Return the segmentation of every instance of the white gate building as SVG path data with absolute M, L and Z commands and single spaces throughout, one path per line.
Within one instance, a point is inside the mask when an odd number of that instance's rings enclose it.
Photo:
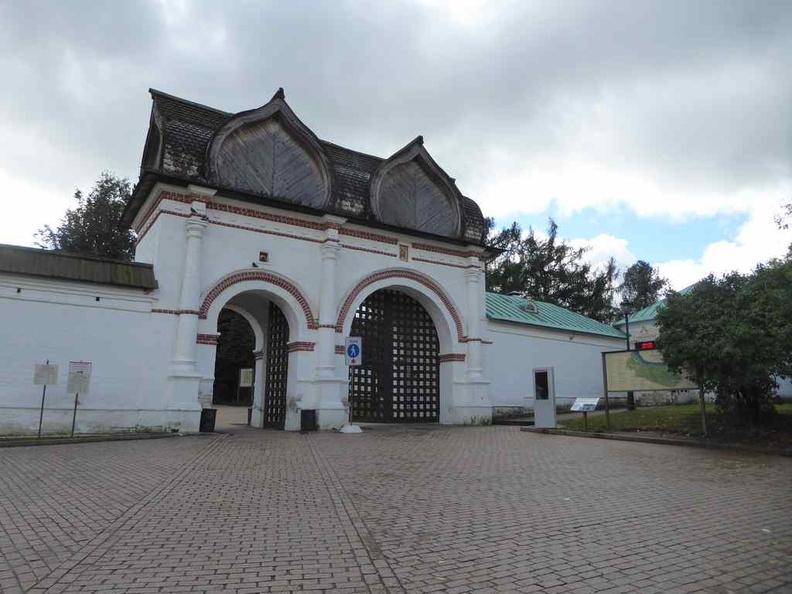
M 41 274 L 56 254 L 7 247 L 0 257 L 20 262 L 17 269 L 1 266 L 0 280 L 9 337 L 31 334 L 30 340 L 7 341 L 3 348 L 21 365 L 4 367 L 0 397 L 6 414 L 0 430 L 7 432 L 37 424 L 36 389 L 28 378 L 33 362 L 87 360 L 94 362 L 91 393 L 81 397 L 78 430 L 95 431 L 150 427 L 196 431 L 200 415 L 200 396 L 212 395 L 219 312 L 226 307 L 244 316 L 257 336 L 253 424 L 299 429 L 301 410 L 316 410 L 320 429 L 338 428 L 347 420 L 347 403 L 364 419 L 388 421 L 437 421 L 448 424 L 489 422 L 492 409 L 483 362 L 485 223 L 479 208 L 432 159 L 419 137 L 385 160 L 322 141 L 293 114 L 281 90 L 264 107 L 232 115 L 152 90 L 153 106 L 139 181 L 122 221 L 138 233 L 136 264 L 97 262 L 78 258 L 72 274 Z M 343 343 L 355 326 L 363 334 L 367 365 L 350 373 L 344 362 Z M 69 418 L 71 400 L 62 383 L 52 387 L 47 420 L 56 424 Z M 108 282 L 95 266 L 110 266 Z

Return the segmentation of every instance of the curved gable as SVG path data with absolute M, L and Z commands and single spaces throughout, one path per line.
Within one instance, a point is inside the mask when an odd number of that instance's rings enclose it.
M 371 206 L 375 217 L 383 223 L 448 237 L 459 237 L 462 230 L 461 197 L 453 181 L 433 160 L 423 146 L 422 136 L 382 163 L 372 178 L 371 189 Z
M 286 200 L 315 208 L 323 208 L 328 204 L 331 193 L 331 176 L 326 157 L 316 137 L 294 114 L 284 100 L 281 89 L 270 102 L 258 109 L 238 114 L 217 130 L 207 150 L 207 161 L 210 179 L 219 186 Z

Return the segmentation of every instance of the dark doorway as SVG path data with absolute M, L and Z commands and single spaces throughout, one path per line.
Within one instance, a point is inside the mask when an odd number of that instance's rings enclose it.
M 255 361 L 253 352 L 255 348 L 255 336 L 252 329 L 243 316 L 229 309 L 223 309 L 220 313 L 218 320 L 218 330 L 219 334 L 217 343 L 213 393 L 213 404 L 248 406 L 252 403 L 253 392 L 252 388 L 239 388 L 240 370 L 244 368 L 253 368 Z
M 351 335 L 363 337 L 363 357 L 361 366 L 350 368 L 349 400 L 352 406 L 353 420 L 363 422 L 437 422 L 439 418 L 439 342 L 433 321 L 421 304 L 411 297 L 398 291 L 385 289 L 371 294 L 359 307 L 352 322 Z
M 269 310 L 268 333 L 266 360 L 266 368 L 263 406 L 264 410 L 264 427 L 281 429 L 285 429 L 288 367 L 288 351 L 289 327 L 286 318 L 280 308 L 270 301 Z

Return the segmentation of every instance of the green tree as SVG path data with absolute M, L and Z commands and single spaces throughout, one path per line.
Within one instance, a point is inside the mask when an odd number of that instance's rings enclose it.
M 629 300 L 636 312 L 659 301 L 664 294 L 668 285 L 668 280 L 660 276 L 659 271 L 651 266 L 648 262 L 640 260 L 629 267 L 625 272 L 619 290 L 623 297 Z
M 504 293 L 518 292 L 528 298 L 560 305 L 583 315 L 606 322 L 616 319 L 617 311 L 613 306 L 614 284 L 618 270 L 612 258 L 602 266 L 596 267 L 583 259 L 589 248 L 574 246 L 558 237 L 558 225 L 550 218 L 546 237 L 538 236 L 532 227 L 526 235 L 516 222 L 498 232 L 491 230 L 488 242 L 490 246 L 504 251 L 488 264 L 486 284 L 488 290 Z
M 108 172 L 103 172 L 86 198 L 80 189 L 75 191 L 74 197 L 78 206 L 68 210 L 57 229 L 53 230 L 48 224 L 36 233 L 38 247 L 74 253 L 130 261 L 134 258 L 135 242 L 134 234 L 130 230 L 120 227 L 120 220 L 124 208 L 131 195 L 131 183 L 126 179 L 120 179 Z
M 771 399 L 777 376 L 792 374 L 792 260 L 774 261 L 759 267 L 751 276 L 732 273 L 718 279 L 711 275 L 699 282 L 689 294 L 670 293 L 656 320 L 659 330 L 658 347 L 671 371 L 684 372 L 700 383 L 706 391 L 714 393 L 720 408 L 752 423 L 757 423 L 771 407 Z

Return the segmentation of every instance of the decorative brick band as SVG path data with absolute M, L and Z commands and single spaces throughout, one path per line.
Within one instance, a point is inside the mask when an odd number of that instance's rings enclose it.
M 211 220 L 210 224 L 221 226 L 243 230 L 264 234 L 272 235 L 307 241 L 317 243 L 323 243 L 324 240 L 320 239 L 265 229 L 225 222 L 215 220 Z
M 254 360 L 262 360 L 264 357 L 264 352 L 261 350 L 257 351 L 255 351 L 253 352 Z
M 340 355 L 344 355 L 345 353 L 345 346 L 343 345 L 335 345 L 335 354 Z
M 217 345 L 219 334 L 202 334 L 198 333 L 196 339 L 197 344 L 212 345 Z
M 468 267 L 467 265 L 458 264 L 447 262 L 426 259 L 418 257 L 413 257 L 412 260 L 414 261 L 427 263 L 440 265 L 464 269 Z
M 287 348 L 288 352 L 305 351 L 314 351 L 315 347 L 315 342 L 299 341 L 287 343 Z
M 150 222 L 146 224 L 138 234 L 136 240 L 136 244 L 140 242 L 147 233 L 153 226 L 158 219 L 161 214 L 166 214 L 178 217 L 189 218 L 190 215 L 166 209 L 161 209 L 163 210 L 159 210 Z
M 402 270 L 392 270 L 375 273 L 363 279 L 356 285 L 343 302 L 336 324 L 336 332 L 342 333 L 345 320 L 354 301 L 363 289 L 376 282 L 393 278 L 404 278 L 415 281 L 435 293 L 446 307 L 454 322 L 459 342 L 464 342 L 464 336 L 462 327 L 461 318 L 443 289 L 429 277 L 414 271 Z
M 346 235 L 352 237 L 394 245 L 398 245 L 399 240 L 398 239 L 374 233 L 352 229 L 341 228 L 339 231 L 339 235 Z
M 470 337 L 465 336 L 460 342 L 466 342 L 464 343 L 471 342 L 483 342 L 482 338 Z
M 210 290 L 206 296 L 201 306 L 199 315 L 200 319 L 206 319 L 210 308 L 215 299 L 225 290 L 237 283 L 249 281 L 256 281 L 271 284 L 281 288 L 285 290 L 295 298 L 299 304 L 305 316 L 307 328 L 312 330 L 317 328 L 318 324 L 311 310 L 307 300 L 296 286 L 290 282 L 269 272 L 263 271 L 250 271 L 235 274 L 228 277 L 223 280 Z
M 412 243 L 412 248 L 419 250 L 431 252 L 464 258 L 472 256 L 479 256 L 481 255 L 475 252 L 470 252 L 441 247 L 423 243 Z
M 330 328 L 335 329 L 335 325 L 333 324 L 318 324 L 317 327 L 318 329 L 325 328 Z
M 274 222 L 287 224 L 299 227 L 322 231 L 328 228 L 328 224 L 324 222 L 319 222 L 307 221 L 293 217 L 269 213 L 258 210 L 213 202 L 209 204 L 207 208 L 211 210 L 215 210 Z
M 466 355 L 461 353 L 451 353 L 447 354 L 443 354 L 438 356 L 438 363 L 455 362 L 464 362 L 466 359 Z
M 350 245 L 351 244 L 341 244 L 342 247 L 348 249 L 366 252 L 381 255 L 392 257 L 398 257 L 397 254 L 392 253 L 379 250 Z
M 183 315 L 181 314 L 190 315 L 198 315 L 201 313 L 196 310 L 185 310 L 163 309 L 152 309 L 150 313 L 158 313 L 174 315 Z

